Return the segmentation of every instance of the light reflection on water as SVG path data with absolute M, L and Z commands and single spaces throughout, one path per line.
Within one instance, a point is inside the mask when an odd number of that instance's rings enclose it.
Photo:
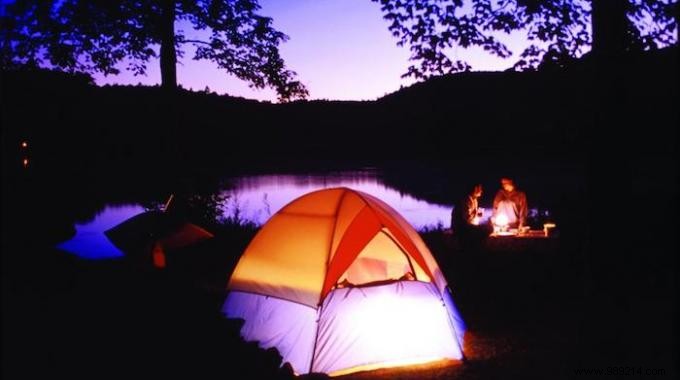
M 225 216 L 230 217 L 237 216 L 242 219 L 250 221 L 260 225 L 289 202 L 307 193 L 324 188 L 345 187 L 364 192 L 379 198 L 394 208 L 408 220 L 415 228 L 432 227 L 439 225 L 445 228 L 449 228 L 451 215 L 451 206 L 430 203 L 415 198 L 383 184 L 378 175 L 372 170 L 353 172 L 342 172 L 329 175 L 269 175 L 249 176 L 237 178 L 232 181 L 232 187 L 223 193 L 230 196 L 225 209 Z
M 73 238 L 57 245 L 58 248 L 86 259 L 102 259 L 123 257 L 123 252 L 114 246 L 104 234 L 105 231 L 121 223 L 131 217 L 145 211 L 140 205 L 132 204 L 130 205 L 107 205 L 104 209 L 97 213 L 92 221 L 80 224 L 75 224 L 76 233 Z
M 223 210 L 224 216 L 261 225 L 284 206 L 295 199 L 307 193 L 324 188 L 346 187 L 370 194 L 382 200 L 398 211 L 417 229 L 437 227 L 450 228 L 451 205 L 436 204 L 417 199 L 410 195 L 385 185 L 382 181 L 378 172 L 374 170 L 360 170 L 308 175 L 291 174 L 287 175 L 262 175 L 244 176 L 230 179 L 230 187 L 222 192 L 229 197 Z M 75 225 L 77 233 L 71 240 L 58 244 L 59 248 L 84 258 L 93 259 L 114 258 L 124 256 L 104 235 L 105 231 L 146 210 L 139 204 L 132 203 L 127 205 L 107 205 L 89 222 Z M 486 209 L 482 220 L 488 219 L 491 210 Z

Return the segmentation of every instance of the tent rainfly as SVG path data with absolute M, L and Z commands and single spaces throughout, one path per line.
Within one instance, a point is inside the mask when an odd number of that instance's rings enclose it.
M 339 375 L 362 370 L 427 362 L 445 359 L 463 359 L 464 324 L 454 305 L 447 282 L 431 253 L 412 226 L 390 206 L 371 195 L 346 188 L 334 188 L 311 192 L 289 203 L 267 221 L 243 253 L 228 283 L 228 294 L 222 309 L 227 318 L 244 319 L 241 335 L 248 341 L 258 341 L 262 348 L 276 347 L 283 358 L 298 374 L 315 373 Z

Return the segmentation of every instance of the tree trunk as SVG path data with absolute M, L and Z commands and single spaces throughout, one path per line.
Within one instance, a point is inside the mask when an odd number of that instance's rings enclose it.
M 675 8 L 675 16 L 676 28 L 680 29 L 680 2 L 676 2 L 674 6 Z M 677 31 L 676 33 L 678 33 Z M 677 45 L 677 42 L 676 43 Z
M 624 51 L 630 44 L 630 36 L 628 32 L 629 21 L 626 13 L 629 7 L 629 0 L 592 0 L 592 51 L 595 56 L 607 56 L 616 55 Z
M 161 36 L 160 59 L 162 87 L 168 89 L 176 89 L 177 85 L 176 65 L 177 57 L 176 57 L 174 24 L 175 20 L 175 0 L 164 0 L 161 18 Z
M 632 258 L 628 244 L 631 239 L 621 237 L 621 225 L 613 221 L 643 221 L 631 218 L 635 211 L 631 204 L 633 197 L 629 183 L 632 183 L 631 154 L 634 150 L 633 138 L 628 125 L 626 108 L 626 60 L 621 58 L 632 44 L 627 15 L 628 0 L 592 0 L 592 25 L 593 35 L 592 50 L 595 66 L 591 73 L 588 92 L 592 98 L 592 127 L 588 131 L 588 195 L 589 230 L 587 264 L 590 273 L 589 288 L 591 307 L 601 316 L 585 323 L 586 330 L 595 331 L 604 339 L 594 339 L 587 344 L 599 350 L 607 349 L 606 340 L 620 341 L 622 323 L 612 323 L 615 314 L 611 305 L 614 297 L 624 297 L 623 292 L 628 265 Z

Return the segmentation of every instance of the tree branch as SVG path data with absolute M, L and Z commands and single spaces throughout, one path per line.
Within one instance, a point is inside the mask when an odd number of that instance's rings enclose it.
M 199 40 L 182 40 L 181 43 L 187 43 L 202 44 L 210 46 L 212 45 L 208 42 Z
M 491 2 L 490 5 L 490 9 L 492 13 L 492 14 L 496 15 L 496 16 L 510 4 L 510 2 L 509 0 L 505 0 L 500 7 L 494 10 L 493 8 L 493 4 Z

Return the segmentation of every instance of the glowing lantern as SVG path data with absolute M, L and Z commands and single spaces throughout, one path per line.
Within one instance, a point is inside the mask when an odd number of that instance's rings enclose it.
M 503 213 L 499 213 L 492 219 L 493 227 L 494 234 L 504 234 L 502 235 L 508 234 L 509 220 L 508 216 Z
M 544 226 L 544 235 L 547 236 L 549 235 L 549 229 L 557 227 L 555 223 L 546 223 L 542 226 Z
M 27 148 L 28 145 L 26 141 L 22 141 L 21 143 L 21 147 L 23 148 Z
M 502 228 L 505 227 L 507 227 L 508 223 L 508 217 L 504 214 L 500 214 L 496 217 L 495 222 L 495 224 Z
M 26 158 L 24 158 L 22 162 L 24 168 L 27 168 L 29 163 L 29 160 Z

